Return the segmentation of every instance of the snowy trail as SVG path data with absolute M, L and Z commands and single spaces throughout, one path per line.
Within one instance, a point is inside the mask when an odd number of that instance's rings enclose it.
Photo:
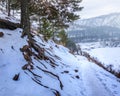
M 85 62 L 81 64 L 82 70 L 82 78 L 84 85 L 86 93 L 85 91 L 86 94 L 87 92 L 86 96 L 115 96 L 113 95 L 112 94 L 112 93 L 106 89 L 104 85 L 102 83 L 97 77 L 94 70 L 96 69 L 92 67 L 92 63 L 87 61 L 83 61 Z

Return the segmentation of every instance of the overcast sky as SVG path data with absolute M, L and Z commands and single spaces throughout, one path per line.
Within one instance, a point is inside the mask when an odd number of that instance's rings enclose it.
M 95 17 L 101 15 L 113 13 L 118 12 L 120 12 L 120 0 L 83 0 L 81 4 L 84 8 L 80 13 L 81 17 L 81 19 Z

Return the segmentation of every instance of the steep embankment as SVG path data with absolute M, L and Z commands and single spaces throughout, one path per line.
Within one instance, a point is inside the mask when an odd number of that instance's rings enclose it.
M 0 96 L 6 96 L 10 95 L 15 96 L 34 96 L 32 95 L 39 96 L 39 95 L 46 96 L 81 96 L 83 90 L 82 86 L 82 82 L 80 79 L 81 69 L 80 71 L 79 63 L 76 58 L 76 57 L 69 53 L 69 50 L 62 46 L 56 44 L 52 41 L 48 41 L 48 42 L 44 41 L 41 36 L 34 36 L 34 43 L 31 43 L 31 47 L 29 46 L 28 41 L 26 38 L 21 38 L 21 29 L 17 29 L 13 31 L 8 30 L 4 29 L 0 29 L 0 31 L 4 33 L 4 37 L 0 37 L 0 76 L 2 76 L 0 79 Z M 28 54 L 28 49 L 30 53 L 31 51 L 31 55 L 27 56 Z M 19 77 L 16 79 L 14 78 Z
M 93 63 L 91 63 L 86 59 L 83 57 L 78 56 L 78 58 L 71 54 L 68 49 L 60 45 L 55 44 L 52 40 L 46 41 L 40 35 L 32 34 L 34 35 L 32 40 L 28 40 L 27 38 L 21 38 L 21 34 L 22 30 L 20 29 L 13 30 L 13 31 L 5 29 L 0 29 L 0 32 L 3 33 L 0 37 L 0 96 L 54 96 L 98 96 L 98 92 L 100 95 L 103 91 L 102 95 L 109 96 L 120 96 L 120 91 L 119 93 L 120 86 L 119 79 L 118 79 L 112 75 L 101 68 L 97 66 Z

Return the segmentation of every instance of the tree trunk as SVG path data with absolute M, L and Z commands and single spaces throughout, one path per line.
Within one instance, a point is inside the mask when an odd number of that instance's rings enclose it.
M 21 2 L 21 27 L 23 28 L 23 32 L 22 36 L 23 38 L 26 34 L 27 35 L 29 39 L 31 37 L 30 34 L 30 25 L 29 12 L 29 1 L 31 0 L 20 0 Z
M 11 6 L 10 7 L 11 0 L 8 0 L 8 16 L 12 15 L 10 14 L 11 8 L 10 10 Z
M 8 16 L 12 15 L 10 13 L 10 6 L 11 0 L 7 0 L 6 4 L 6 8 Z

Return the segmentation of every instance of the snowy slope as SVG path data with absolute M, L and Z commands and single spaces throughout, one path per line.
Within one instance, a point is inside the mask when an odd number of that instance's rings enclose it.
M 119 73 L 120 71 L 120 54 L 117 53 L 120 52 L 120 48 L 97 48 L 92 50 L 91 49 L 91 53 L 90 51 L 91 56 L 95 57 L 105 65 L 105 67 L 112 65 L 110 66 L 112 66 L 112 70 L 116 70 L 114 71 Z
M 79 77 L 80 77 L 81 72 L 77 58 L 71 54 L 70 54 L 68 49 L 64 48 L 63 46 L 57 45 L 54 42 L 50 41 L 46 42 L 41 40 L 40 37 L 35 36 L 35 40 L 39 41 L 37 42 L 40 46 L 45 48 L 46 52 L 45 54 L 50 58 L 51 56 L 51 60 L 57 60 L 54 62 L 58 65 L 55 67 L 51 67 L 50 62 L 49 60 L 43 61 L 45 60 L 36 60 L 33 58 L 34 65 L 34 69 L 30 71 L 26 70 L 22 70 L 22 66 L 26 64 L 27 63 L 23 57 L 22 52 L 21 54 L 20 49 L 22 46 L 27 44 L 26 39 L 22 39 L 20 36 L 22 35 L 20 33 L 21 29 L 17 29 L 13 31 L 0 29 L 0 31 L 4 32 L 4 37 L 0 38 L 0 77 L 1 75 L 0 82 L 0 96 L 8 96 L 8 94 L 12 96 L 34 96 L 32 95 L 39 96 L 39 95 L 46 96 L 55 96 L 53 92 L 56 90 L 58 91 L 60 92 L 61 96 L 81 96 L 83 90 L 82 86 L 78 86 L 78 85 L 82 85 L 82 82 Z M 56 75 L 58 75 L 60 80 L 61 80 L 63 87 L 62 89 L 60 88 L 59 79 L 52 75 L 53 74 L 46 73 L 38 69 L 37 67 L 41 68 L 50 72 L 52 72 Z M 33 78 L 40 81 L 44 86 L 48 86 L 50 88 L 46 88 L 33 81 L 31 78 Z M 20 76 L 18 81 L 13 81 L 13 78 L 15 74 L 17 74 L 20 73 Z M 33 76 L 33 75 L 31 72 L 40 76 L 42 77 Z M 76 69 L 77 71 L 77 72 L 75 71 Z M 56 89 L 55 90 L 51 90 L 54 89 Z
M 80 64 L 82 71 L 82 77 L 81 77 L 83 81 L 83 83 L 85 90 L 84 90 L 86 94 L 83 96 L 119 96 L 120 94 L 119 87 L 120 89 L 120 80 L 118 79 L 116 79 L 116 77 L 112 75 L 108 72 L 107 72 L 100 67 L 95 64 L 91 62 L 89 62 L 85 59 L 87 58 L 81 57 L 78 56 L 79 62 L 80 60 L 81 66 Z
M 77 20 L 72 24 L 71 24 L 69 29 L 68 30 L 68 37 L 72 40 L 77 43 L 84 42 L 91 42 L 104 41 L 113 40 L 117 41 L 118 40 L 119 42 L 120 38 L 120 13 L 113 13 L 111 14 L 105 15 L 97 17 L 81 20 L 82 19 L 78 20 Z
M 101 62 L 101 63 L 104 67 L 108 69 L 108 71 L 113 71 L 114 73 L 118 73 L 119 75 L 120 69 L 120 62 L 119 64 L 120 60 L 120 55 L 118 53 L 120 52 L 120 48 L 118 47 L 110 47 L 106 46 L 106 48 L 102 43 L 98 42 L 94 42 L 90 43 L 79 43 L 83 52 L 87 52 L 91 57 L 92 58 L 100 62 Z
M 30 71 L 28 70 L 22 70 L 22 66 L 26 64 L 27 63 L 23 57 L 22 53 L 20 51 L 21 46 L 25 45 L 27 44 L 26 39 L 27 38 L 21 39 L 20 34 L 21 29 L 17 29 L 13 31 L 0 29 L 0 31 L 4 32 L 4 37 L 0 38 L 0 62 L 0 77 L 1 75 L 0 82 L 0 96 L 6 96 L 10 95 L 13 96 L 34 96 L 32 95 L 39 96 L 39 95 L 46 96 L 58 96 L 53 93 L 55 90 L 59 91 L 60 95 L 63 96 L 119 96 L 120 94 L 119 90 L 120 88 L 120 84 L 119 79 L 118 79 L 114 76 L 96 65 L 90 62 L 84 57 L 77 56 L 77 58 L 73 55 L 69 53 L 69 50 L 64 47 L 60 45 L 57 45 L 52 41 L 45 42 L 41 37 L 37 36 L 33 39 L 37 40 L 37 44 L 39 44 L 39 46 L 44 47 L 46 51 L 45 52 L 46 56 L 50 57 L 55 60 L 56 67 L 53 67 L 49 64 L 51 64 L 49 60 L 37 60 L 33 58 L 32 57 L 34 64 L 34 69 Z M 47 73 L 44 72 L 38 69 L 38 67 L 53 73 L 56 75 L 58 75 L 63 85 L 63 87 L 61 90 L 60 86 L 58 78 L 57 78 L 51 74 Z M 13 79 L 14 75 L 20 73 L 20 76 L 18 81 L 14 81 Z M 37 80 L 41 82 L 38 82 L 44 85 L 44 86 L 48 86 L 50 88 L 46 88 L 40 85 L 33 80 Z M 31 73 L 38 74 L 35 76 Z
M 29 63 L 25 60 L 24 53 L 25 52 L 21 52 L 21 48 L 23 48 L 23 46 L 28 46 L 28 42 L 27 38 L 21 38 L 21 34 L 22 30 L 21 29 L 17 29 L 13 31 L 4 29 L 0 29 L 0 32 L 4 32 L 4 36 L 0 38 L 0 77 L 1 75 L 0 82 L 0 96 L 9 96 L 7 95 L 14 96 L 41 96 L 39 95 L 46 96 L 82 96 L 83 93 L 82 82 L 80 78 L 81 71 L 80 69 L 79 62 L 75 56 L 71 54 L 70 54 L 68 49 L 60 45 L 55 44 L 54 42 L 50 40 L 47 42 L 40 36 L 34 36 L 35 46 L 37 46 L 39 50 L 43 49 L 44 56 L 45 60 L 44 59 L 40 59 L 38 58 L 41 53 L 37 52 L 34 48 L 31 48 L 33 54 L 31 55 L 33 69 L 30 69 L 30 65 L 29 67 L 28 65 L 26 70 L 23 70 L 23 66 L 24 66 Z M 1 13 L 0 18 L 3 18 L 9 20 L 13 22 L 17 22 L 14 18 L 8 17 L 5 14 Z M 13 81 L 13 77 L 19 74 L 19 77 L 17 81 Z
M 68 49 L 60 45 L 55 44 L 51 39 L 47 42 L 39 35 L 35 35 L 33 39 L 35 45 L 39 50 L 38 50 L 34 48 L 30 48 L 31 51 L 32 49 L 32 56 L 31 54 L 30 58 L 32 61 L 33 70 L 29 65 L 27 69 L 23 70 L 23 66 L 24 66 L 29 62 L 27 61 L 26 61 L 24 55 L 23 57 L 24 52 L 20 52 L 22 47 L 27 45 L 28 47 L 28 42 L 27 38 L 21 38 L 21 34 L 22 30 L 20 29 L 12 30 L 14 31 L 4 29 L 0 29 L 0 33 L 1 32 L 5 33 L 3 37 L 0 37 L 0 96 L 120 96 L 120 80 L 111 74 L 107 72 L 93 63 L 89 62 L 85 57 L 79 56 L 75 56 L 70 53 Z M 17 81 L 14 81 L 13 78 L 16 74 L 19 74 L 19 77 Z M 40 57 L 43 51 L 44 57 L 43 57 L 38 58 Z M 38 52 L 40 51 L 41 53 Z

